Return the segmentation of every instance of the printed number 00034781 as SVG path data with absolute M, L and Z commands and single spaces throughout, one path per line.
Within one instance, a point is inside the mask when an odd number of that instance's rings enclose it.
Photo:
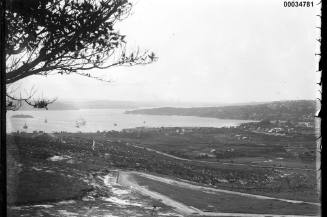
M 313 1 L 284 1 L 284 7 L 313 7 L 314 5 Z

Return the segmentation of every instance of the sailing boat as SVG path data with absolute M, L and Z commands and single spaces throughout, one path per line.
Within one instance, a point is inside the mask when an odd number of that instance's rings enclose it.
M 27 129 L 28 127 L 26 123 L 26 121 L 23 127 L 23 129 Z

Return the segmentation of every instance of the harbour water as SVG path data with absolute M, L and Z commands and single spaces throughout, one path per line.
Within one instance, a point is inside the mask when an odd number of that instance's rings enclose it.
M 119 131 L 123 129 L 139 127 L 225 127 L 236 126 L 242 123 L 249 122 L 245 120 L 234 120 L 224 119 L 208 118 L 189 116 L 178 116 L 156 115 L 125 114 L 126 109 L 82 109 L 78 110 L 51 110 L 11 111 L 7 111 L 7 132 L 26 131 L 24 132 L 42 131 L 51 133 L 63 131 L 70 132 L 85 132 L 108 131 L 114 130 Z M 31 118 L 15 118 L 14 115 L 21 115 L 21 114 L 34 116 Z

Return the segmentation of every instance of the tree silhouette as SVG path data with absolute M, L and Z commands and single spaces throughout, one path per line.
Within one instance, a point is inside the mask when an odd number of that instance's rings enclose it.
M 129 53 L 126 50 L 126 45 L 125 36 L 114 28 L 116 23 L 126 18 L 130 13 L 132 5 L 128 0 L 13 0 L 7 0 L 6 13 L 6 41 L 5 45 L 6 59 L 6 82 L 7 86 L 15 83 L 23 78 L 34 75 L 65 74 L 76 74 L 100 80 L 102 79 L 87 72 L 87 70 L 94 69 L 105 69 L 116 66 L 130 66 L 151 63 L 157 59 L 154 53 L 147 51 L 140 52 L 139 50 Z M 46 108 L 47 104 L 51 103 L 51 100 L 46 100 L 32 101 L 30 96 L 25 98 L 19 97 L 15 97 L 7 92 L 7 108 L 15 109 L 14 101 L 19 102 L 24 101 L 36 108 Z

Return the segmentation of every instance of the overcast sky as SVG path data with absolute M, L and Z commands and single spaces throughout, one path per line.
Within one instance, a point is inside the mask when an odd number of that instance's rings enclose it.
M 129 46 L 132 50 L 138 47 L 154 51 L 159 58 L 158 62 L 145 66 L 125 67 L 108 69 L 97 74 L 111 80 L 111 84 L 76 76 L 53 76 L 45 78 L 38 76 L 31 77 L 22 81 L 24 89 L 35 84 L 39 93 L 49 97 L 57 97 L 61 100 L 68 99 L 94 99 L 148 101 L 201 102 L 227 103 L 281 100 L 290 99 L 316 99 L 318 87 L 315 83 L 319 80 L 319 75 L 316 71 L 318 58 L 314 55 L 318 48 L 317 38 L 320 31 L 314 26 L 320 26 L 320 21 L 316 15 L 320 8 L 284 8 L 282 0 L 161 0 L 137 0 L 133 9 L 133 14 L 119 25 L 121 33 L 126 34 Z

